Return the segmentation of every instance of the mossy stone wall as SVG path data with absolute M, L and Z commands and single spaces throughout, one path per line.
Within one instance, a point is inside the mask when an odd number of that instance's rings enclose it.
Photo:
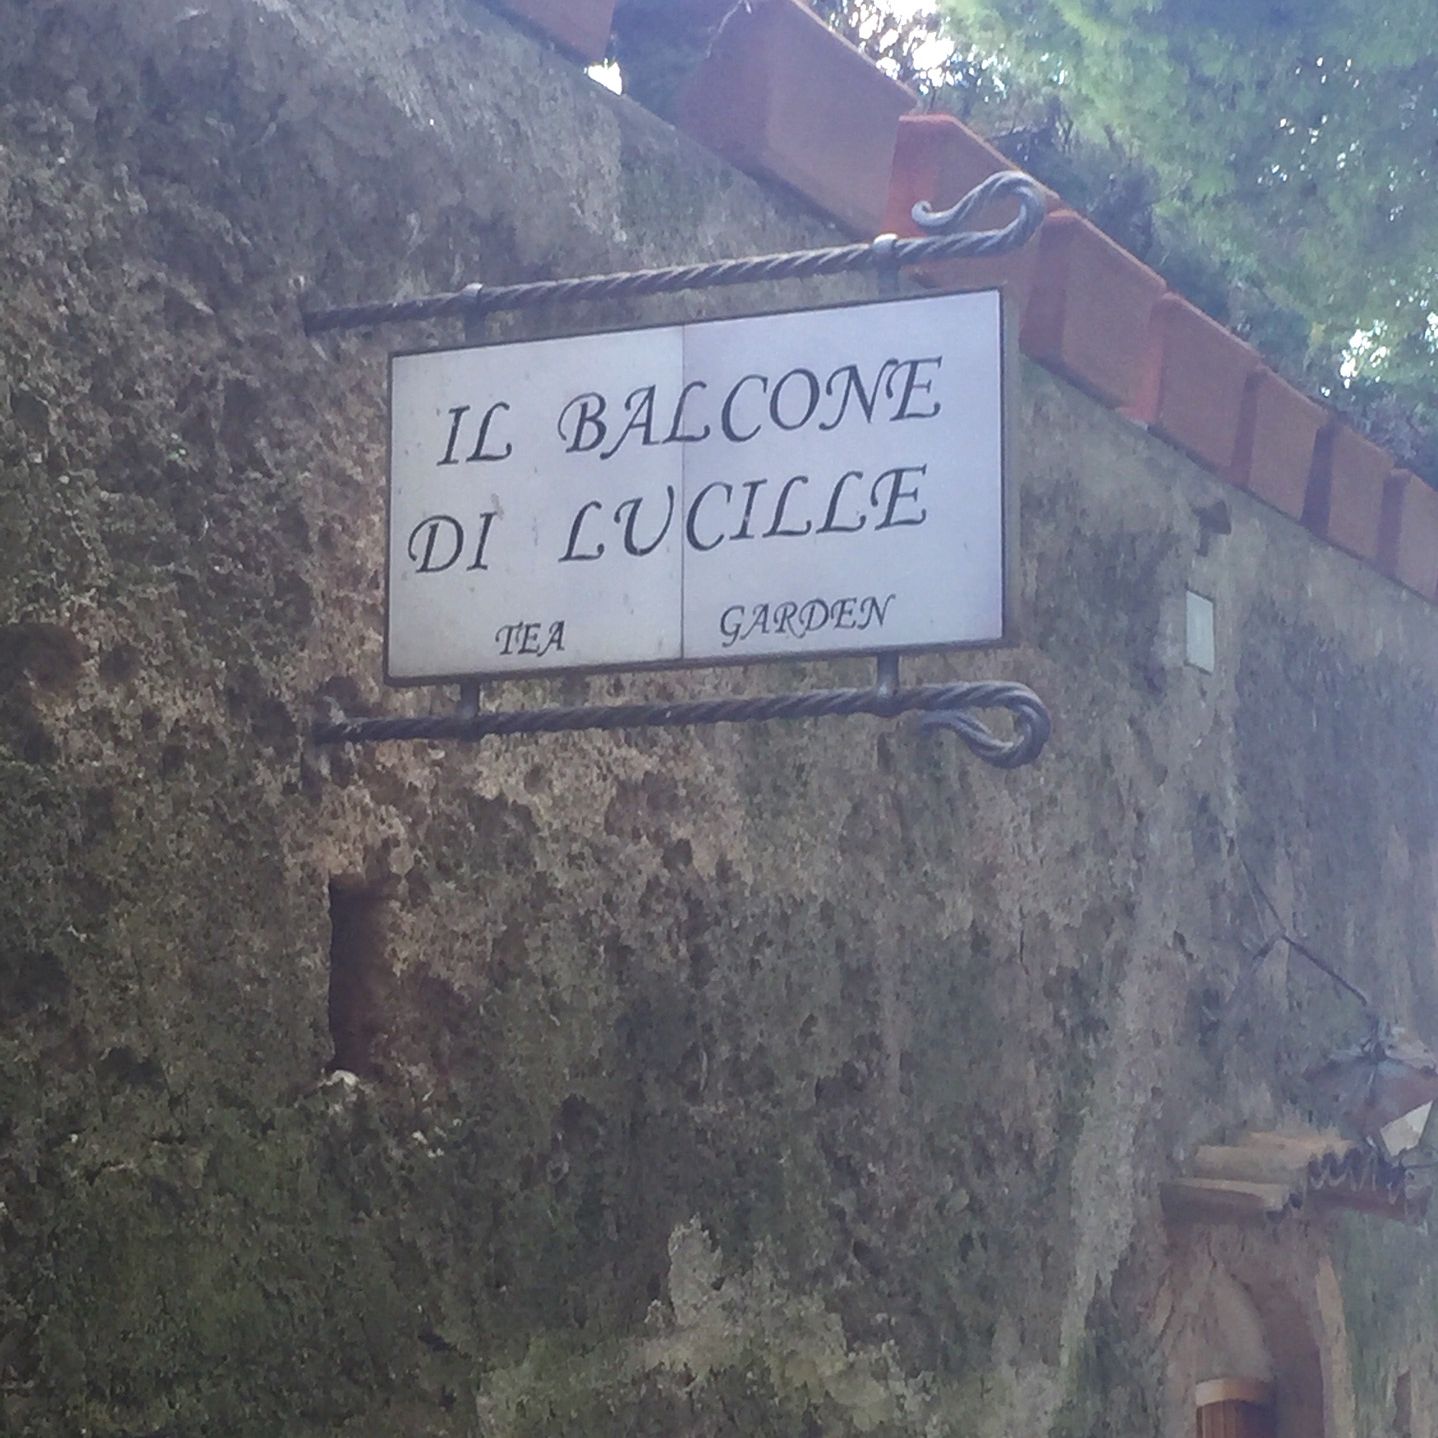
M 316 715 L 428 704 L 380 691 L 383 375 L 387 346 L 453 340 L 445 329 L 306 341 L 299 306 L 792 247 L 833 235 L 797 202 L 737 175 L 481 6 L 449 0 L 304 6 L 280 0 L 0 0 L 0 1249 L 0 1432 L 55 1438 L 157 1435 L 1065 1435 L 1157 1432 L 1171 1417 L 1158 1302 L 1169 1258 L 1157 1191 L 1195 1141 L 1304 1116 L 1302 1070 L 1357 1019 L 1316 975 L 1277 956 L 1248 966 L 1258 927 L 1239 853 L 1313 937 L 1387 1008 L 1431 1032 L 1437 1023 L 1433 722 L 1438 673 L 1433 611 L 1031 366 L 1020 377 L 1022 642 L 1005 652 L 914 661 L 914 676 L 1013 677 L 1035 687 L 1058 718 L 1052 748 L 1033 770 L 990 772 L 947 738 L 866 721 L 317 754 L 304 739 Z M 1427 1393 L 1425 1237 L 1349 1241 L 1361 1431 L 1381 1432 L 1400 1367 Z M 369 896 L 382 960 L 365 975 L 366 1075 L 329 1074 L 330 894 Z M 855 664 L 507 686 L 505 704 L 865 681 Z M 588 311 L 594 326 L 795 303 L 779 288 Z M 1182 663 L 1184 588 L 1217 600 L 1219 665 L 1211 677 Z M 574 314 L 495 321 L 504 335 L 572 326 Z M 866 292 L 859 281 L 804 289 L 815 301 Z M 1381 1273 L 1404 1295 L 1364 1308 Z M 1231 533 L 1199 518 L 1221 500 Z

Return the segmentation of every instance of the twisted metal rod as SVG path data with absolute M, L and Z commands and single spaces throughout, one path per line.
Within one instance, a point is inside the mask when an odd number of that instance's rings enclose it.
M 1015 250 L 1028 241 L 1042 224 L 1046 211 L 1041 191 L 1029 177 L 1013 170 L 990 176 L 949 210 L 935 213 L 924 201 L 914 207 L 913 220 L 935 234 L 905 240 L 886 234 L 869 243 L 597 276 L 490 287 L 474 284 L 454 292 L 394 301 L 315 310 L 302 318 L 306 334 L 455 316 L 474 318 L 503 310 L 525 309 L 545 304 L 618 299 L 758 282 L 822 276 L 946 259 L 987 257 Z M 1017 199 L 1018 216 L 1000 229 L 950 233 L 986 206 L 1001 199 Z
M 1050 715 L 1040 699 L 1027 687 L 1003 680 L 914 687 L 887 692 L 879 689 L 844 689 L 792 694 L 676 702 L 669 704 L 643 703 L 408 717 L 343 719 L 318 723 L 312 734 L 317 744 L 328 745 L 408 740 L 478 741 L 489 736 L 705 725 L 865 714 L 889 719 L 913 710 L 923 713 L 922 729 L 946 728 L 956 732 L 976 755 L 994 767 L 1013 770 L 1036 760 L 1051 734 Z M 995 735 L 970 710 L 1008 709 L 1014 720 L 1015 736 L 1007 741 Z
M 598 276 L 493 287 L 472 284 L 452 293 L 314 311 L 302 318 L 307 334 L 453 316 L 475 321 L 491 313 L 554 303 L 631 298 L 696 289 L 878 269 L 892 273 L 902 266 L 926 261 L 993 256 L 1020 248 L 1038 229 L 1047 213 L 1042 194 L 1032 180 L 1017 171 L 991 175 L 948 211 L 935 212 L 925 202 L 913 207 L 914 222 L 935 234 L 909 240 L 883 234 L 870 243 Z M 986 763 L 1009 770 L 1035 761 L 1051 735 L 1051 719 L 1041 700 L 1026 687 L 1002 680 L 904 689 L 882 688 L 650 704 L 575 707 L 398 718 L 359 718 L 320 722 L 312 732 L 316 744 L 331 745 L 407 740 L 477 741 L 488 736 L 704 725 L 862 714 L 891 718 L 905 712 L 922 712 L 921 730 L 947 729 L 956 733 Z M 1000 229 L 949 233 L 992 202 L 1016 199 L 1019 214 Z M 1008 708 L 1014 719 L 1015 737 L 1001 740 L 971 710 Z

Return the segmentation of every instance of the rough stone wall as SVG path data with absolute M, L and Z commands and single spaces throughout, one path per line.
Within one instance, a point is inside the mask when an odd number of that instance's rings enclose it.
M 1058 715 L 1056 739 L 1037 769 L 997 775 L 946 741 L 867 721 L 316 756 L 303 741 L 315 713 L 427 703 L 380 693 L 383 336 L 308 343 L 296 324 L 299 295 L 335 301 L 821 242 L 822 222 L 725 168 L 476 4 L 245 0 L 0 0 L 0 1020 L 0 1432 L 31 1435 L 1052 1434 L 1188 1431 L 1166 1367 L 1173 1253 L 1157 1190 L 1193 1142 L 1303 1116 L 1302 1068 L 1357 1024 L 1323 980 L 1277 955 L 1246 968 L 1259 928 L 1238 857 L 1382 1006 L 1432 1034 L 1437 1026 L 1433 611 L 1030 366 L 1021 393 L 1023 642 L 1010 652 L 915 662 L 924 677 L 1003 675 L 1033 684 Z M 1359 1221 L 1252 1242 L 1335 1256 L 1348 1344 L 1330 1402 L 1332 1433 L 1392 1432 L 1395 1399 L 1432 1413 L 1437 1306 L 1428 1238 Z M 860 665 L 559 684 L 566 697 L 860 681 Z M 794 302 L 794 290 L 592 311 L 595 325 Z M 1182 665 L 1185 586 L 1218 602 L 1218 673 Z M 336 1022 L 364 1075 L 329 1075 L 331 909 L 347 973 Z M 1196 511 L 1223 498 L 1233 532 L 1208 534 Z M 506 703 L 554 692 L 515 684 Z

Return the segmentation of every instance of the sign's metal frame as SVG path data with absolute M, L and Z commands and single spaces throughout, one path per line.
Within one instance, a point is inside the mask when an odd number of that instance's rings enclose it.
M 1016 489 L 1010 469 L 1016 451 L 1011 429 L 1016 397 L 1017 350 L 1005 296 L 998 290 L 988 290 L 1000 295 L 1000 401 L 1003 421 L 1000 434 L 1002 633 L 1001 638 L 888 646 L 883 652 L 901 655 L 1012 647 L 1017 641 L 1013 596 L 1016 577 Z M 578 666 L 526 668 L 521 672 L 431 674 L 393 678 L 390 663 L 392 567 L 387 563 L 385 579 L 383 669 L 385 685 L 396 689 L 562 677 L 570 675 L 654 672 L 734 667 L 783 661 L 819 662 L 873 655 L 874 649 L 805 650 L 799 653 L 745 653 L 730 657 L 676 658 Z M 727 315 L 688 323 L 709 324 L 809 313 L 827 313 L 895 303 L 920 305 L 942 296 L 883 294 L 838 304 Z M 390 357 L 388 376 L 388 406 L 393 414 L 394 361 L 411 357 L 535 343 L 523 336 L 488 342 L 479 326 L 468 324 L 466 343 L 394 352 Z M 648 325 L 618 326 L 599 330 L 575 329 L 546 335 L 541 343 L 575 337 L 641 333 L 673 327 L 670 321 Z M 393 424 L 387 430 L 385 529 L 389 536 L 393 498 Z
M 1043 702 L 1025 686 L 1005 681 L 899 687 L 899 650 L 876 654 L 877 673 L 874 687 L 660 704 L 637 704 L 481 712 L 478 682 L 462 679 L 459 707 L 453 715 L 342 718 L 316 723 L 312 736 L 316 744 L 349 744 L 408 739 L 475 741 L 493 735 L 668 727 L 863 713 L 883 717 L 920 711 L 924 727 L 951 728 L 982 759 L 999 768 L 1017 768 L 1036 759 L 1050 736 L 1051 720 Z M 307 334 L 450 316 L 463 318 L 469 343 L 482 342 L 481 323 L 490 312 L 572 301 L 614 299 L 744 283 L 873 270 L 881 275 L 882 300 L 896 298 L 900 267 L 927 261 L 992 256 L 1019 248 L 1036 234 L 1047 209 L 1035 182 L 1015 171 L 990 176 L 948 211 L 935 213 L 925 203 L 915 207 L 914 220 L 933 234 L 908 240 L 885 234 L 870 243 L 698 265 L 489 288 L 475 284 L 454 293 L 313 312 L 303 318 Z M 1013 642 L 1015 484 L 1011 480 L 1013 406 L 1008 402 L 1010 377 L 1016 372 L 1012 328 L 1001 315 L 1004 415 L 1003 433 L 1004 645 Z M 989 204 L 1004 197 L 1018 202 L 1018 217 L 999 230 L 971 231 L 958 228 Z M 989 708 L 1006 708 L 1015 720 L 1013 739 L 994 736 L 972 711 Z M 622 666 L 625 671 L 721 666 L 724 660 Z M 907 652 L 974 647 L 966 645 L 925 646 Z M 751 656 L 733 663 L 769 662 Z M 403 688 L 431 680 L 403 680 Z

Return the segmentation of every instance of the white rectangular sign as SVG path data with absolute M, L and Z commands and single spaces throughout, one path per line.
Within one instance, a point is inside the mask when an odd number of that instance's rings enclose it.
M 386 679 L 398 684 L 567 670 L 727 662 L 993 643 L 1004 638 L 1006 605 L 1003 458 L 1003 348 L 999 294 L 979 292 L 398 356 L 392 360 Z

